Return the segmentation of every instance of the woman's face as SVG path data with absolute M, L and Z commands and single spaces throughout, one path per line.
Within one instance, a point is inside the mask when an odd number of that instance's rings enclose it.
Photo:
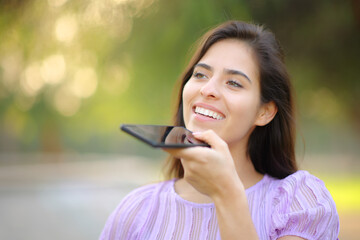
M 183 92 L 183 107 L 184 119 L 186 127 L 193 131 L 203 131 L 209 129 L 213 130 L 230 145 L 247 144 L 247 140 L 255 126 L 259 124 L 259 116 L 261 113 L 259 72 L 257 63 L 252 51 L 248 44 L 239 40 L 233 39 L 227 39 L 218 42 L 211 46 L 210 48 L 195 66 L 193 74 L 184 87 Z

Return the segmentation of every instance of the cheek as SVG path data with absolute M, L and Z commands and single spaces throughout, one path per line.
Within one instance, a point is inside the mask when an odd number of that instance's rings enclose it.
M 191 106 L 195 99 L 198 95 L 199 91 L 199 89 L 198 85 L 191 81 L 191 78 L 185 85 L 182 92 L 183 110 L 183 118 L 185 122 L 185 126 L 189 127 L 188 124 L 190 120 L 192 112 Z
M 193 85 L 194 84 L 190 84 L 192 83 L 188 81 L 185 85 L 183 89 L 182 95 L 183 103 L 184 103 L 184 107 L 186 107 L 187 106 L 194 95 L 196 90 L 195 89 Z
M 188 116 L 187 112 L 189 105 L 191 97 L 191 88 L 188 83 L 184 86 L 182 93 L 183 109 L 183 116 L 186 123 L 187 121 Z
M 259 110 L 258 104 L 259 102 L 255 96 L 249 94 L 247 95 L 242 95 L 241 97 L 233 98 L 231 102 L 237 104 L 230 104 L 228 105 L 230 113 L 231 111 L 232 115 L 235 121 L 241 123 L 245 126 L 243 127 L 248 127 L 253 125 L 255 120 L 258 113 L 258 108 Z

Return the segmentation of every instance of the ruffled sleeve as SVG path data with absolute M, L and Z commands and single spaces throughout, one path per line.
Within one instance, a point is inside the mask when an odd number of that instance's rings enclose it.
M 275 193 L 272 204 L 271 225 L 270 229 L 271 239 L 275 239 L 289 235 L 298 236 L 307 239 L 322 240 L 320 239 L 332 240 L 338 238 L 339 230 L 339 219 L 335 204 L 329 192 L 322 181 L 305 171 L 299 171 L 279 181 Z
M 99 240 L 126 239 L 131 239 L 135 238 L 136 230 L 139 226 L 138 225 L 146 218 L 149 206 L 149 202 L 156 186 L 154 183 L 150 185 L 144 186 L 134 190 L 130 193 L 122 200 L 118 206 L 109 217 L 104 227 L 100 236 Z

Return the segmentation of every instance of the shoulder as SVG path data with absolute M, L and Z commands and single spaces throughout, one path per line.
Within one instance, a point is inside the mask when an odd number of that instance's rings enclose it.
M 293 194 L 300 193 L 298 192 L 305 189 L 319 192 L 326 191 L 327 193 L 327 190 L 322 180 L 313 175 L 308 172 L 303 170 L 299 170 L 283 179 L 277 180 L 277 190 L 280 192 L 278 193 L 285 192 L 289 194 Z
M 146 203 L 150 203 L 155 198 L 159 195 L 163 193 L 165 191 L 169 190 L 172 185 L 173 181 L 174 180 L 167 180 L 169 181 L 164 181 L 156 183 L 154 183 L 142 186 L 132 191 L 122 200 L 117 208 L 118 209 L 124 208 L 125 209 L 130 209 L 136 207 L 140 205 L 146 205 Z
M 272 204 L 272 214 L 271 218 L 272 224 L 272 234 L 278 237 L 289 235 L 293 235 L 309 239 L 336 239 L 339 231 L 339 219 L 335 204 L 331 195 L 321 180 L 313 175 L 306 171 L 298 171 L 283 179 L 275 180 L 275 189 Z
M 165 192 L 170 190 L 173 185 L 174 181 L 175 180 L 169 180 L 165 181 L 148 184 L 135 189 L 128 194 L 124 198 L 120 204 L 124 204 L 127 202 L 132 202 L 134 201 L 138 203 L 143 201 L 145 200 L 149 200 L 153 197 L 157 195 L 162 194 L 165 190 Z
M 117 207 L 112 213 L 109 217 L 105 225 L 101 235 L 100 239 L 112 239 L 113 237 L 126 236 L 143 223 L 146 218 L 151 207 L 159 196 L 165 191 L 171 187 L 173 180 L 156 183 L 151 184 L 140 187 L 132 191 L 126 196 L 123 199 Z
M 137 188 L 131 191 L 123 200 L 123 201 L 127 201 L 128 199 L 135 198 L 141 200 L 141 199 L 145 199 L 155 193 L 159 192 L 159 190 L 169 185 L 170 181 L 162 181 L 164 182 L 160 182 L 148 184 Z
M 288 203 L 289 202 L 296 197 L 301 197 L 301 199 L 297 199 L 305 202 L 310 201 L 318 195 L 321 195 L 332 200 L 332 198 L 323 181 L 308 172 L 303 170 L 299 170 L 283 179 L 278 179 L 268 176 L 269 180 L 269 188 L 272 192 L 273 199 L 275 203 L 286 198 Z

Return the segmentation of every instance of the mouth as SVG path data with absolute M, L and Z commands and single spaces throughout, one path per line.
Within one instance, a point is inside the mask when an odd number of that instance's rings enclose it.
M 211 110 L 210 109 L 198 106 L 195 106 L 194 109 L 195 114 L 196 114 L 207 117 L 217 120 L 221 120 L 225 119 L 225 117 L 222 113 Z

